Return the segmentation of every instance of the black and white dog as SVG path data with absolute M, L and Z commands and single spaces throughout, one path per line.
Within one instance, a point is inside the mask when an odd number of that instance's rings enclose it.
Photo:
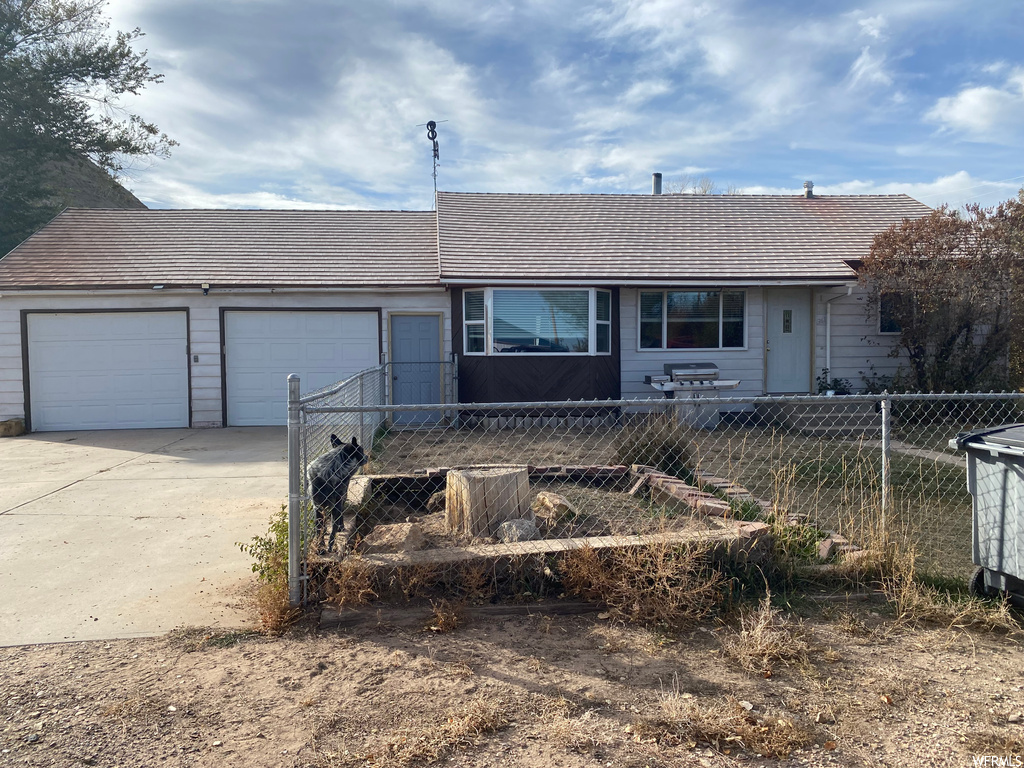
M 328 515 L 331 522 L 331 529 L 326 551 L 332 551 L 337 531 L 344 527 L 344 513 L 350 481 L 360 467 L 367 463 L 367 456 L 354 436 L 351 443 L 344 443 L 333 433 L 330 437 L 332 449 L 315 459 L 307 468 L 307 479 L 316 515 L 318 535 L 326 531 Z M 346 539 L 346 549 L 351 545 L 356 535 L 362 533 L 357 510 L 356 519 Z

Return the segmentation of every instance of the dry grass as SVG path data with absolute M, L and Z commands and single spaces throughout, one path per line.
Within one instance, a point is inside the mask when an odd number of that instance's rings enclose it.
M 286 581 L 283 585 L 278 582 L 257 582 L 252 596 L 252 600 L 256 615 L 258 628 L 263 632 L 270 634 L 280 634 L 298 619 L 301 615 L 301 610 L 290 604 Z
M 340 608 L 365 605 L 378 596 L 374 582 L 374 568 L 358 555 L 351 555 L 330 568 L 325 587 L 326 601 Z
M 985 755 L 1000 757 L 1019 758 L 1024 755 L 1024 738 L 1015 735 L 989 730 L 973 732 L 967 736 L 965 746 L 972 754 L 980 756 Z M 1012 762 L 996 763 L 1006 765 L 1014 765 L 1019 764 Z
M 738 661 L 744 669 L 768 677 L 772 676 L 776 662 L 797 663 L 806 661 L 809 648 L 802 625 L 792 620 L 771 605 L 771 596 L 769 592 L 761 601 L 758 608 L 741 612 L 739 632 L 723 641 L 726 654 Z
M 605 605 L 616 619 L 633 623 L 662 626 L 675 629 L 692 626 L 712 613 L 723 600 L 725 585 L 723 575 L 710 564 L 707 546 L 685 546 L 657 543 L 639 546 L 600 551 L 587 547 L 568 552 L 561 558 L 559 566 L 567 592 Z
M 882 587 L 895 614 L 894 626 L 898 628 L 914 627 L 926 623 L 938 624 L 951 628 L 1018 633 L 1022 625 L 1007 601 L 984 600 L 971 595 L 953 593 L 922 582 L 917 576 L 915 564 L 916 560 L 913 550 L 899 553 L 893 558 L 890 571 L 882 580 Z
M 431 600 L 432 614 L 427 627 L 430 631 L 441 633 L 448 633 L 466 624 L 467 614 L 465 601 L 452 601 L 443 598 L 438 600 Z
M 640 739 L 651 738 L 670 745 L 680 744 L 691 748 L 706 744 L 726 754 L 741 750 L 765 757 L 786 758 L 795 750 L 809 745 L 814 739 L 814 733 L 792 717 L 757 711 L 747 702 L 741 702 L 732 697 L 717 698 L 697 697 L 680 692 L 677 679 L 670 691 L 662 691 L 658 713 L 638 719 L 633 728 Z
M 559 695 L 559 698 L 547 699 L 541 709 L 545 734 L 548 739 L 565 748 L 580 754 L 592 752 L 600 743 L 591 732 L 593 716 L 593 710 L 589 709 L 583 710 L 575 703 Z
M 354 761 L 348 764 L 359 765 L 370 763 L 379 768 L 404 768 L 410 766 L 440 762 L 475 744 L 480 737 L 502 730 L 511 722 L 511 715 L 514 710 L 510 702 L 478 696 L 448 711 L 439 721 L 418 729 L 403 729 L 388 735 L 384 739 L 369 747 L 367 755 L 353 756 Z

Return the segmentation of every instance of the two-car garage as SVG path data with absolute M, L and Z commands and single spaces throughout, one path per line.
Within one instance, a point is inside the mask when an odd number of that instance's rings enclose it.
M 28 364 L 26 390 L 33 431 L 183 427 L 191 425 L 189 311 L 184 309 L 152 311 L 24 312 L 25 348 Z M 375 310 L 268 310 L 220 309 L 220 342 L 222 369 L 222 405 L 228 426 L 282 425 L 286 420 L 286 376 L 292 372 L 301 375 L 303 392 L 326 386 L 380 362 L 380 313 Z

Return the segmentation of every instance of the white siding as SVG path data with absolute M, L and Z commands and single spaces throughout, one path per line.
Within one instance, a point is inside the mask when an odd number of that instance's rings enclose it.
M 831 304 L 831 378 L 849 379 L 855 392 L 865 387 L 865 379 L 874 375 L 893 376 L 900 364 L 900 359 L 888 356 L 899 336 L 878 334 L 877 307 L 870 307 L 870 297 L 866 289 L 859 285 L 854 287 L 851 295 L 846 296 L 846 287 L 816 291 L 814 306 L 815 316 L 814 375 L 818 376 L 827 365 L 826 358 L 827 299 L 838 297 Z
M 351 308 L 382 309 L 382 349 L 387 352 L 388 312 L 443 313 L 445 359 L 451 354 L 451 324 L 449 295 L 441 290 L 336 293 L 322 292 L 267 292 L 217 291 L 215 287 L 205 298 L 198 289 L 186 291 L 110 292 L 56 292 L 46 295 L 19 295 L 11 292 L 0 296 L 0 420 L 25 417 L 24 400 L 20 309 L 64 312 L 76 310 L 158 308 L 169 307 L 188 308 L 191 363 L 192 423 L 196 427 L 222 426 L 220 308 Z
M 764 371 L 764 327 L 763 292 L 761 288 L 754 287 L 746 289 L 746 323 L 747 345 L 744 349 L 729 349 L 696 351 L 684 350 L 640 350 L 638 334 L 638 288 L 625 288 L 620 291 L 620 346 L 622 381 L 622 397 L 626 399 L 660 397 L 659 393 L 644 382 L 644 376 L 663 373 L 663 364 L 674 362 L 713 362 L 719 367 L 721 379 L 738 379 L 741 383 L 737 389 L 723 391 L 723 396 L 757 396 L 763 393 Z

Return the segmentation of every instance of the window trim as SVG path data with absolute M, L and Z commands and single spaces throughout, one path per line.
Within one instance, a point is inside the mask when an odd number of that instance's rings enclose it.
M 662 299 L 661 338 L 663 347 L 642 347 L 641 325 L 642 293 L 659 293 L 657 290 L 643 288 L 636 290 L 636 332 L 635 343 L 637 353 L 657 353 L 728 352 L 749 351 L 749 289 L 727 286 L 708 287 L 704 286 L 680 286 L 661 289 Z M 664 346 L 667 338 L 667 294 L 671 292 L 682 292 L 684 291 L 717 292 L 721 294 L 725 292 L 743 293 L 743 345 L 734 347 L 721 346 L 723 330 L 723 302 L 719 299 L 719 347 L 676 348 Z
M 475 357 L 484 357 L 499 356 L 503 358 L 532 357 L 581 357 L 610 356 L 612 352 L 613 298 L 611 289 L 590 287 L 545 287 L 496 286 L 467 288 L 462 289 L 462 342 L 463 355 Z M 588 352 L 526 352 L 504 353 L 493 351 L 493 290 L 510 291 L 547 291 L 588 292 Z M 484 292 L 484 320 L 466 321 L 466 294 L 480 291 Z M 466 329 L 468 325 L 480 325 L 482 322 L 484 329 L 484 352 L 467 352 L 468 335 Z M 597 321 L 597 291 L 608 293 L 609 307 L 609 321 Z M 597 352 L 597 326 L 602 324 L 609 326 L 609 350 L 605 352 Z

